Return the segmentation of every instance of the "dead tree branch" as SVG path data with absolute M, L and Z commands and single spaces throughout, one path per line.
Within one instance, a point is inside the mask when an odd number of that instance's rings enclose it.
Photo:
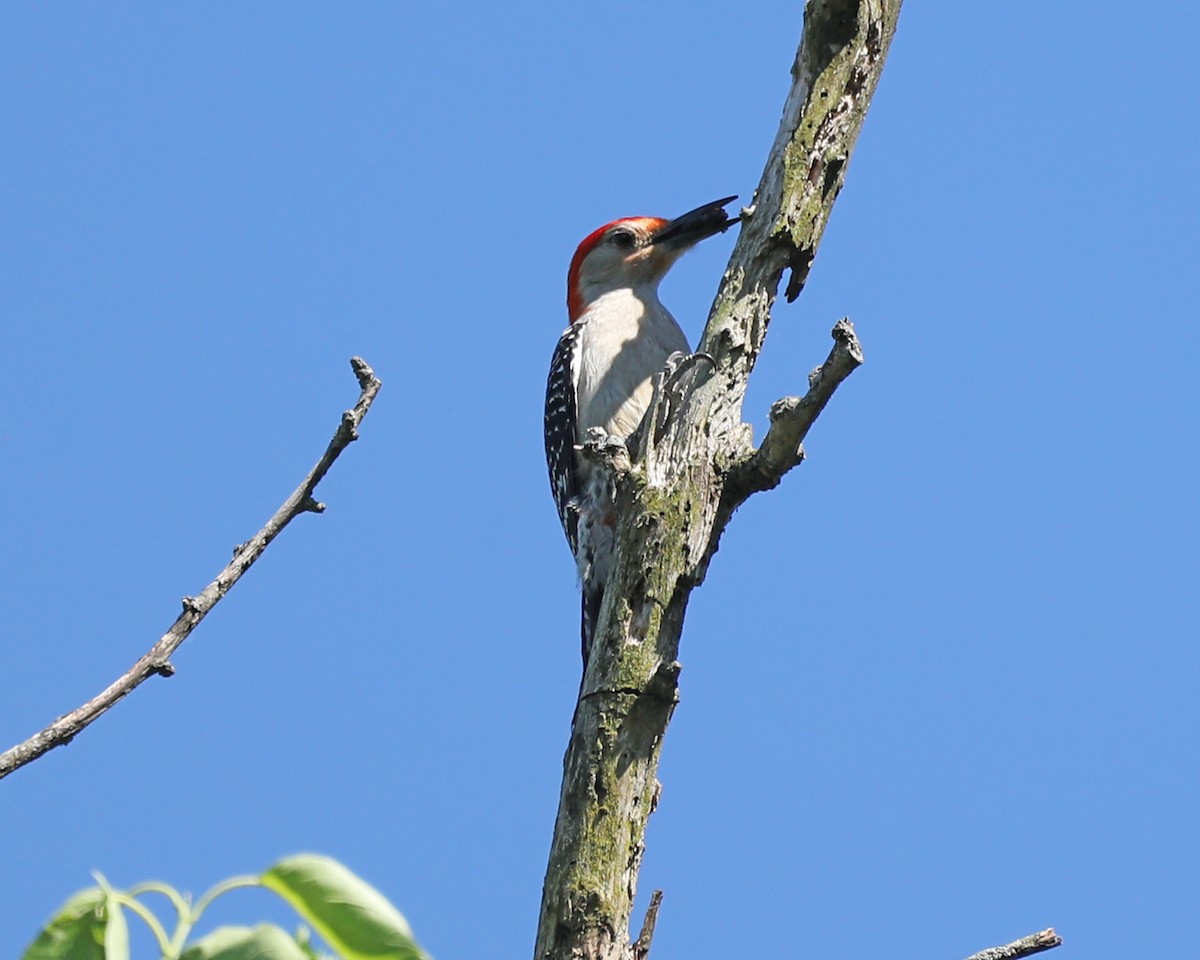
M 753 493 L 775 488 L 785 473 L 804 460 L 803 440 L 836 389 L 865 360 L 853 326 L 846 317 L 833 327 L 832 335 L 835 345 L 826 361 L 809 374 L 809 389 L 804 397 L 785 397 L 773 404 L 770 411 L 770 427 L 759 448 L 732 468 L 726 485 L 725 498 L 735 507 Z
M 125 673 L 94 698 L 54 722 L 25 741 L 0 754 L 0 779 L 56 747 L 69 743 L 75 736 L 152 675 L 170 676 L 175 672 L 170 657 L 208 613 L 252 565 L 275 538 L 296 516 L 308 512 L 324 512 L 325 506 L 313 498 L 315 490 L 341 452 L 358 437 L 358 428 L 371 406 L 381 386 L 373 371 L 361 358 L 354 357 L 351 364 L 360 387 L 360 395 L 354 407 L 343 413 L 341 422 L 323 455 L 304 480 L 255 536 L 235 548 L 233 559 L 199 595 L 182 598 L 182 611 L 170 629 Z
M 756 451 L 741 413 L 747 382 L 762 346 L 783 272 L 791 270 L 786 296 L 793 300 L 803 287 L 882 68 L 899 13 L 900 0 L 808 0 L 802 38 L 780 128 L 713 307 L 700 348 L 714 360 L 661 406 L 652 406 L 644 421 L 644 449 L 629 470 L 613 471 L 618 516 L 616 566 L 608 582 L 564 764 L 564 779 L 543 896 L 534 960 L 630 960 L 649 947 L 644 941 L 630 942 L 629 923 L 644 846 L 645 826 L 659 795 L 656 774 L 663 736 L 678 698 L 678 645 L 690 592 L 701 580 L 734 508 L 754 492 L 770 488 L 803 458 L 801 441 L 839 384 L 861 361 L 861 351 L 848 321 L 835 328 L 835 350 L 811 379 L 807 396 L 777 402 L 766 439 Z
M 985 949 L 970 956 L 967 960 L 1015 960 L 1060 946 L 1063 942 L 1052 927 L 1025 937 L 1003 946 Z

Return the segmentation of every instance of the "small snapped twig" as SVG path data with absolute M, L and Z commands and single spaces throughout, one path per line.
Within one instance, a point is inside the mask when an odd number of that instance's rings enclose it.
M 639 936 L 633 945 L 633 952 L 634 960 L 646 960 L 649 952 L 663 895 L 662 890 L 656 890 L 652 893 Z
M 233 559 L 199 595 L 182 598 L 183 610 L 169 630 L 125 673 L 94 698 L 54 722 L 25 741 L 0 754 L 0 779 L 52 749 L 70 742 L 76 735 L 152 675 L 171 676 L 175 670 L 169 658 L 216 604 L 242 576 L 290 521 L 304 512 L 322 512 L 325 507 L 313 498 L 313 492 L 342 451 L 358 437 L 358 429 L 382 385 L 371 368 L 360 357 L 353 357 L 351 365 L 360 386 L 360 395 L 354 407 L 343 413 L 341 422 L 323 455 L 304 480 L 256 535 L 235 549 Z
M 986 949 L 972 955 L 966 960 L 1014 960 L 1048 950 L 1060 946 L 1063 942 L 1052 927 L 1035 933 L 1003 946 Z

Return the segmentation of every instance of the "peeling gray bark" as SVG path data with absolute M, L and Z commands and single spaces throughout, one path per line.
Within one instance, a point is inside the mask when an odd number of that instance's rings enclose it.
M 772 425 L 758 450 L 741 415 L 747 382 L 764 342 L 781 278 L 789 269 L 788 300 L 800 293 L 837 194 L 895 30 L 901 0 L 810 0 L 780 128 L 712 309 L 700 347 L 716 364 L 696 364 L 685 382 L 658 391 L 631 464 L 617 460 L 598 443 L 587 451 L 615 477 L 619 520 L 616 565 L 606 590 L 593 651 L 582 685 L 564 765 L 564 779 L 541 910 L 534 960 L 630 960 L 649 952 L 649 932 L 631 941 L 629 928 L 648 819 L 657 801 L 656 773 L 662 741 L 677 700 L 678 647 L 689 594 L 701 581 L 732 513 L 749 496 L 777 485 L 783 475 L 802 461 L 804 436 L 840 383 L 863 361 L 851 324 L 843 319 L 834 329 L 835 345 L 827 361 L 811 375 L 807 395 L 780 400 L 772 409 Z

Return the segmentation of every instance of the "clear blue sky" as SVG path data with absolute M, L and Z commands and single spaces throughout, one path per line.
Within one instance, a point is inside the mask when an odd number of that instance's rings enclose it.
M 362 434 L 319 491 L 330 509 L 293 525 L 176 656 L 177 676 L 150 682 L 74 742 L 0 783 L 0 957 L 14 957 L 50 913 L 98 868 L 119 886 L 157 877 L 193 891 L 303 849 L 335 855 L 394 899 L 436 958 L 529 957 L 579 667 L 573 570 L 547 491 L 540 437 L 545 370 L 565 318 L 563 280 L 573 245 L 595 226 L 623 214 L 671 214 L 755 186 L 786 94 L 802 3 L 741 4 L 34 4 L 0 10 L 0 412 L 0 656 L 0 738 L 5 748 L 97 692 L 141 654 L 305 474 L 357 392 L 346 360 L 361 353 L 386 382 Z M 746 409 L 760 434 L 771 400 L 802 389 L 838 316 L 853 317 L 868 356 L 811 433 L 808 463 L 739 512 L 688 614 L 681 704 L 669 731 L 640 895 L 664 888 L 655 960 L 725 955 L 952 958 L 1055 924 L 1075 957 L 1175 956 L 1195 945 L 1200 884 L 1198 437 L 1196 10 L 1186 5 L 912 2 L 803 299 L 778 309 Z M 664 285 L 664 299 L 695 339 L 733 240 L 725 235 L 684 260 Z M 242 894 L 212 915 L 215 923 L 276 916 L 266 895 Z

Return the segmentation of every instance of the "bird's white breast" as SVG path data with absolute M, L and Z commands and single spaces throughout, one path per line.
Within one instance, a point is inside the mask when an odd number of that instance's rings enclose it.
M 590 305 L 581 320 L 580 365 L 577 373 L 578 431 L 581 439 L 589 427 L 599 426 L 611 435 L 627 439 L 639 425 L 652 397 L 654 375 L 662 371 L 668 357 L 675 352 L 690 352 L 687 339 L 674 319 L 658 300 L 654 290 L 640 291 L 627 288 L 606 293 Z

